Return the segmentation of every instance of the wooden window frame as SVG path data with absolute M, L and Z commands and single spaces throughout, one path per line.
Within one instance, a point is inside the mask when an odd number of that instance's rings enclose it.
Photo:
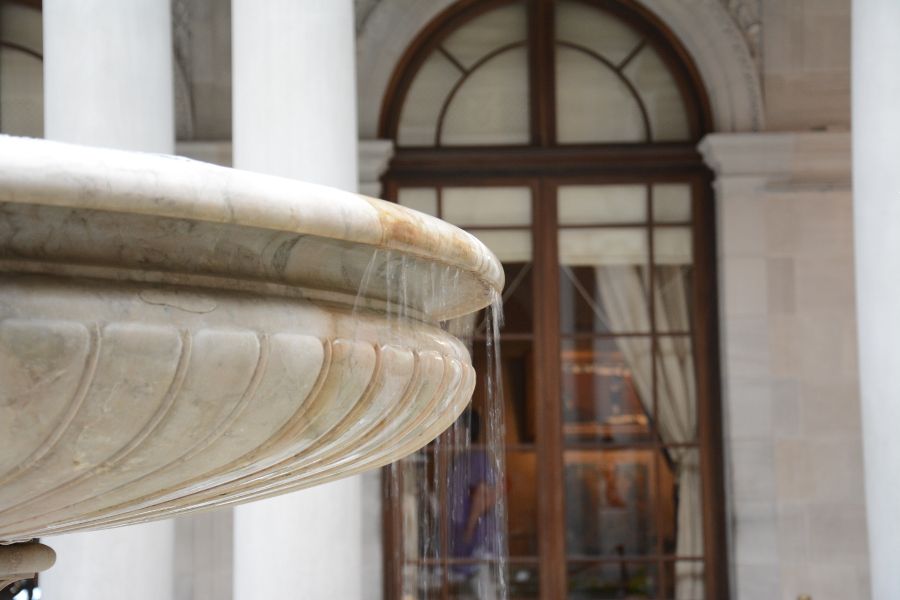
M 400 187 L 485 186 L 510 185 L 532 187 L 533 269 L 543 289 L 559 289 L 558 231 L 555 190 L 562 184 L 651 183 L 688 182 L 692 187 L 692 232 L 694 280 L 692 292 L 693 320 L 692 340 L 697 381 L 698 441 L 702 482 L 705 582 L 706 596 L 711 600 L 729 599 L 718 331 L 715 219 L 712 176 L 696 149 L 697 141 L 712 128 L 709 102 L 696 67 L 670 30 L 648 11 L 631 0 L 578 0 L 616 15 L 638 29 L 670 68 L 685 101 L 692 137 L 691 141 L 614 144 L 555 145 L 554 0 L 528 0 L 531 145 L 523 146 L 399 147 L 383 180 L 386 199 L 395 201 Z M 537 453 L 539 557 L 532 559 L 512 559 L 511 564 L 538 564 L 541 599 L 554 600 L 567 596 L 567 560 L 565 544 L 565 516 L 562 421 L 560 402 L 560 334 L 558 294 L 544 294 L 533 285 L 535 390 L 544 401 L 537 403 L 535 448 Z M 399 61 L 385 95 L 380 124 L 380 137 L 396 139 L 403 102 L 417 71 L 432 51 L 438 51 L 445 36 L 471 19 L 514 0 L 460 0 L 427 25 Z M 385 598 L 399 598 L 402 587 L 402 565 L 395 564 L 402 541 L 400 508 L 386 503 L 384 514 Z M 386 468 L 384 480 L 385 498 L 398 484 Z M 662 565 L 671 555 L 644 557 Z

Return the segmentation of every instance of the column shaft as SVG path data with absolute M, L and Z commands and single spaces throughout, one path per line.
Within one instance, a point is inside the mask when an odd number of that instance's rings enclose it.
M 235 167 L 262 172 L 353 190 L 357 187 L 357 147 L 353 8 L 350 0 L 232 0 L 233 45 L 233 130 Z M 353 478 L 236 508 L 235 513 L 235 598 L 367 598 L 380 592 L 380 583 L 368 580 L 363 590 L 362 488 L 359 477 Z
M 872 594 L 873 600 L 892 600 L 900 597 L 900 576 L 895 563 L 900 550 L 900 439 L 896 426 L 900 421 L 900 371 L 898 367 L 900 336 L 900 170 L 897 163 L 900 152 L 900 61 L 900 4 L 894 0 L 855 0 L 853 4 L 852 78 L 854 214 L 860 373 L 862 400 L 866 488 Z
M 169 0 L 133 0 L 114 2 L 102 0 L 48 0 L 43 4 L 44 24 L 45 135 L 48 139 L 99 146 L 166 153 L 174 153 L 174 126 L 172 80 L 171 20 Z
M 111 2 L 100 0 L 43 0 L 45 135 L 49 139 L 89 145 L 167 153 L 174 152 L 170 8 L 168 0 L 132 0 Z M 170 520 L 145 525 L 47 538 L 46 542 L 57 551 L 57 564 L 41 576 L 41 586 L 46 600 L 155 600 L 172 597 L 174 528 Z

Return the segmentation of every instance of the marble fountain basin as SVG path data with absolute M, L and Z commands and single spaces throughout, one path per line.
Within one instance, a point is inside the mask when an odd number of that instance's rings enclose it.
M 503 286 L 503 272 L 496 258 L 472 236 L 441 221 L 392 204 L 325 187 L 172 157 L 92 148 L 6 136 L 0 137 L 0 544 L 74 531 L 123 525 L 275 495 L 385 465 L 427 444 L 453 422 L 471 398 L 475 377 L 466 346 L 439 326 L 441 321 L 481 310 Z

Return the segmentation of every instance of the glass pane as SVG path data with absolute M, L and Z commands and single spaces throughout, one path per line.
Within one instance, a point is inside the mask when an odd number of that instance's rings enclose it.
M 560 143 L 638 142 L 647 141 L 647 132 L 639 104 L 627 86 L 613 70 L 585 52 L 566 46 L 558 46 L 556 54 L 557 104 L 556 108 L 557 138 Z
M 561 396 L 563 415 L 563 432 L 567 442 L 601 442 L 646 441 L 651 439 L 650 417 L 652 410 L 652 379 L 650 369 L 651 341 L 646 337 L 630 337 L 626 338 L 564 339 L 561 345 Z
M 647 191 L 644 185 L 569 185 L 558 187 L 558 221 L 560 225 L 635 223 L 647 220 Z
M 618 265 L 643 266 L 647 264 L 647 231 L 643 228 L 618 228 L 614 229 L 594 228 L 565 229 L 559 232 L 559 252 L 561 262 L 566 265 L 589 266 L 605 266 Z
M 692 196 L 690 184 L 657 184 L 653 186 L 653 218 L 655 222 L 665 223 L 690 221 Z
M 527 13 L 524 3 L 518 2 L 491 11 L 474 19 L 449 35 L 442 44 L 443 48 L 455 58 L 466 70 L 490 53 L 512 43 L 525 41 L 527 37 Z
M 528 58 L 524 44 L 493 56 L 475 69 L 458 90 L 450 102 L 443 122 L 440 144 L 445 145 L 503 145 L 526 144 L 530 142 Z
M 449 59 L 438 52 L 433 52 L 418 71 L 405 99 L 398 126 L 398 145 L 403 146 L 435 146 L 435 134 L 441 109 L 451 90 L 461 76 L 460 72 Z
M 537 565 L 531 564 L 513 564 L 509 565 L 509 592 L 508 597 L 512 600 L 523 600 L 539 598 L 539 569 Z
M 687 561 L 666 562 L 664 575 L 669 593 L 666 597 L 681 600 L 706 600 L 704 576 L 705 570 L 703 561 L 699 560 Z
M 654 267 L 655 279 L 655 299 L 656 327 L 658 331 L 667 332 L 686 332 L 691 330 L 692 316 L 692 265 L 666 265 Z
M 622 599 L 632 600 L 656 598 L 659 579 L 657 562 L 633 562 L 617 561 L 602 563 L 583 563 L 569 562 L 568 567 L 568 599 L 575 600 Z
M 571 267 L 563 265 L 560 274 L 560 326 L 563 333 L 589 332 L 600 333 L 618 332 L 623 333 L 646 332 L 650 331 L 649 306 L 649 282 L 646 275 L 646 267 L 613 266 L 605 267 L 575 266 Z
M 401 461 L 402 479 L 402 516 L 403 550 L 407 561 L 415 561 L 419 559 L 437 559 L 440 555 L 440 529 L 436 510 L 437 493 L 434 462 L 428 457 L 428 451 L 423 450 Z
M 514 225 L 529 226 L 531 222 L 531 189 L 527 187 L 449 187 L 442 190 L 442 217 L 449 222 L 462 227 L 473 226 L 503 226 Z
M 37 58 L 19 50 L 3 46 L 0 50 L 0 124 L 2 124 L 2 133 L 33 137 L 43 137 L 43 75 L 42 62 Z
M 438 213 L 437 208 L 438 202 L 436 189 L 430 188 L 403 188 L 398 191 L 398 195 L 397 199 L 399 204 L 432 216 L 437 216 Z
M 657 372 L 658 414 L 656 424 L 663 442 L 670 443 L 693 442 L 697 440 L 697 407 L 695 375 L 691 341 L 689 336 L 664 336 L 657 340 L 656 368 Z
M 508 503 L 508 544 L 510 557 L 536 557 L 538 553 L 536 476 L 536 457 L 534 451 L 509 451 L 506 458 L 507 472 L 507 484 L 508 497 L 515 500 Z
M 442 582 L 441 567 L 415 563 L 408 563 L 404 565 L 403 574 L 404 598 L 439 598 L 442 590 Z
M 651 555 L 657 552 L 657 518 L 654 498 L 656 461 L 653 450 L 567 450 L 564 454 L 566 517 L 566 549 L 568 557 L 611 557 Z
M 504 326 L 501 333 L 531 333 L 533 329 L 533 268 L 531 263 L 503 263 L 506 284 L 503 294 Z
M 532 236 L 530 230 L 494 230 L 481 229 L 469 232 L 484 243 L 497 257 L 502 263 L 522 263 L 531 261 L 532 253 Z
M 637 89 L 649 116 L 653 141 L 661 141 L 686 140 L 690 138 L 690 128 L 683 99 L 676 83 L 667 66 L 652 47 L 646 46 L 623 68 L 623 73 Z
M 529 334 L 533 332 L 533 302 L 532 297 L 533 267 L 532 263 L 503 263 L 505 274 L 505 287 L 502 295 L 503 305 L 503 322 L 501 337 L 509 341 L 507 336 L 513 334 Z M 486 310 L 483 309 L 470 318 L 469 324 L 475 328 L 475 334 L 480 337 L 485 336 L 489 326 L 486 321 Z M 465 326 L 461 328 L 462 335 L 458 335 L 459 329 L 452 330 L 453 334 L 461 338 L 466 337 L 466 331 Z
M 665 228 L 655 228 L 654 233 L 654 264 L 659 265 L 691 265 L 693 257 L 691 231 L 690 227 L 667 227 Z
M 702 486 L 699 457 L 699 450 L 695 447 L 681 447 L 667 447 L 657 453 L 659 484 L 659 498 L 662 550 L 664 554 L 687 558 L 696 558 L 703 556 L 702 521 Z
M 557 3 L 556 14 L 556 39 L 579 45 L 591 50 L 616 65 L 623 61 L 641 42 L 641 36 L 627 25 L 611 15 L 581 2 L 565 1 Z
M 505 440 L 508 445 L 533 444 L 536 440 L 534 372 L 532 342 L 520 340 L 501 340 L 501 364 L 503 391 L 503 414 L 505 426 Z M 485 344 L 481 343 L 473 345 L 472 354 L 472 362 L 478 374 L 472 400 L 472 406 L 478 415 L 487 414 L 484 393 L 484 377 L 480 376 L 486 372 Z

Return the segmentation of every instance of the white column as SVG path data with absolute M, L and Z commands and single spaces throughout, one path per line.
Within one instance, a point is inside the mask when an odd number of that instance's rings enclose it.
M 124 1 L 92 0 L 43 0 L 45 125 L 45 138 L 89 145 L 167 153 L 174 152 L 170 8 L 168 0 L 130 0 Z M 46 538 L 46 542 L 57 551 L 57 564 L 40 577 L 45 600 L 156 600 L 172 596 L 174 529 L 171 520 L 139 526 Z
M 56 140 L 100 146 L 166 153 L 174 153 L 174 135 L 171 24 L 169 0 L 130 0 L 122 1 L 96 0 L 46 0 L 43 5 L 44 25 L 44 63 L 45 137 Z
M 274 174 L 354 190 L 357 184 L 357 150 L 353 0 L 232 0 L 233 45 L 233 130 L 235 167 Z M 235 598 L 364 598 L 380 592 L 380 583 L 363 574 L 362 485 L 357 477 L 236 508 L 235 515 Z M 381 565 L 365 565 L 377 575 Z
M 872 597 L 876 600 L 900 599 L 900 572 L 896 567 L 900 553 L 900 436 L 896 431 L 900 418 L 900 250 L 900 109 L 900 7 L 897 0 L 854 0 L 852 17 L 852 94 L 854 209 L 859 346 Z

